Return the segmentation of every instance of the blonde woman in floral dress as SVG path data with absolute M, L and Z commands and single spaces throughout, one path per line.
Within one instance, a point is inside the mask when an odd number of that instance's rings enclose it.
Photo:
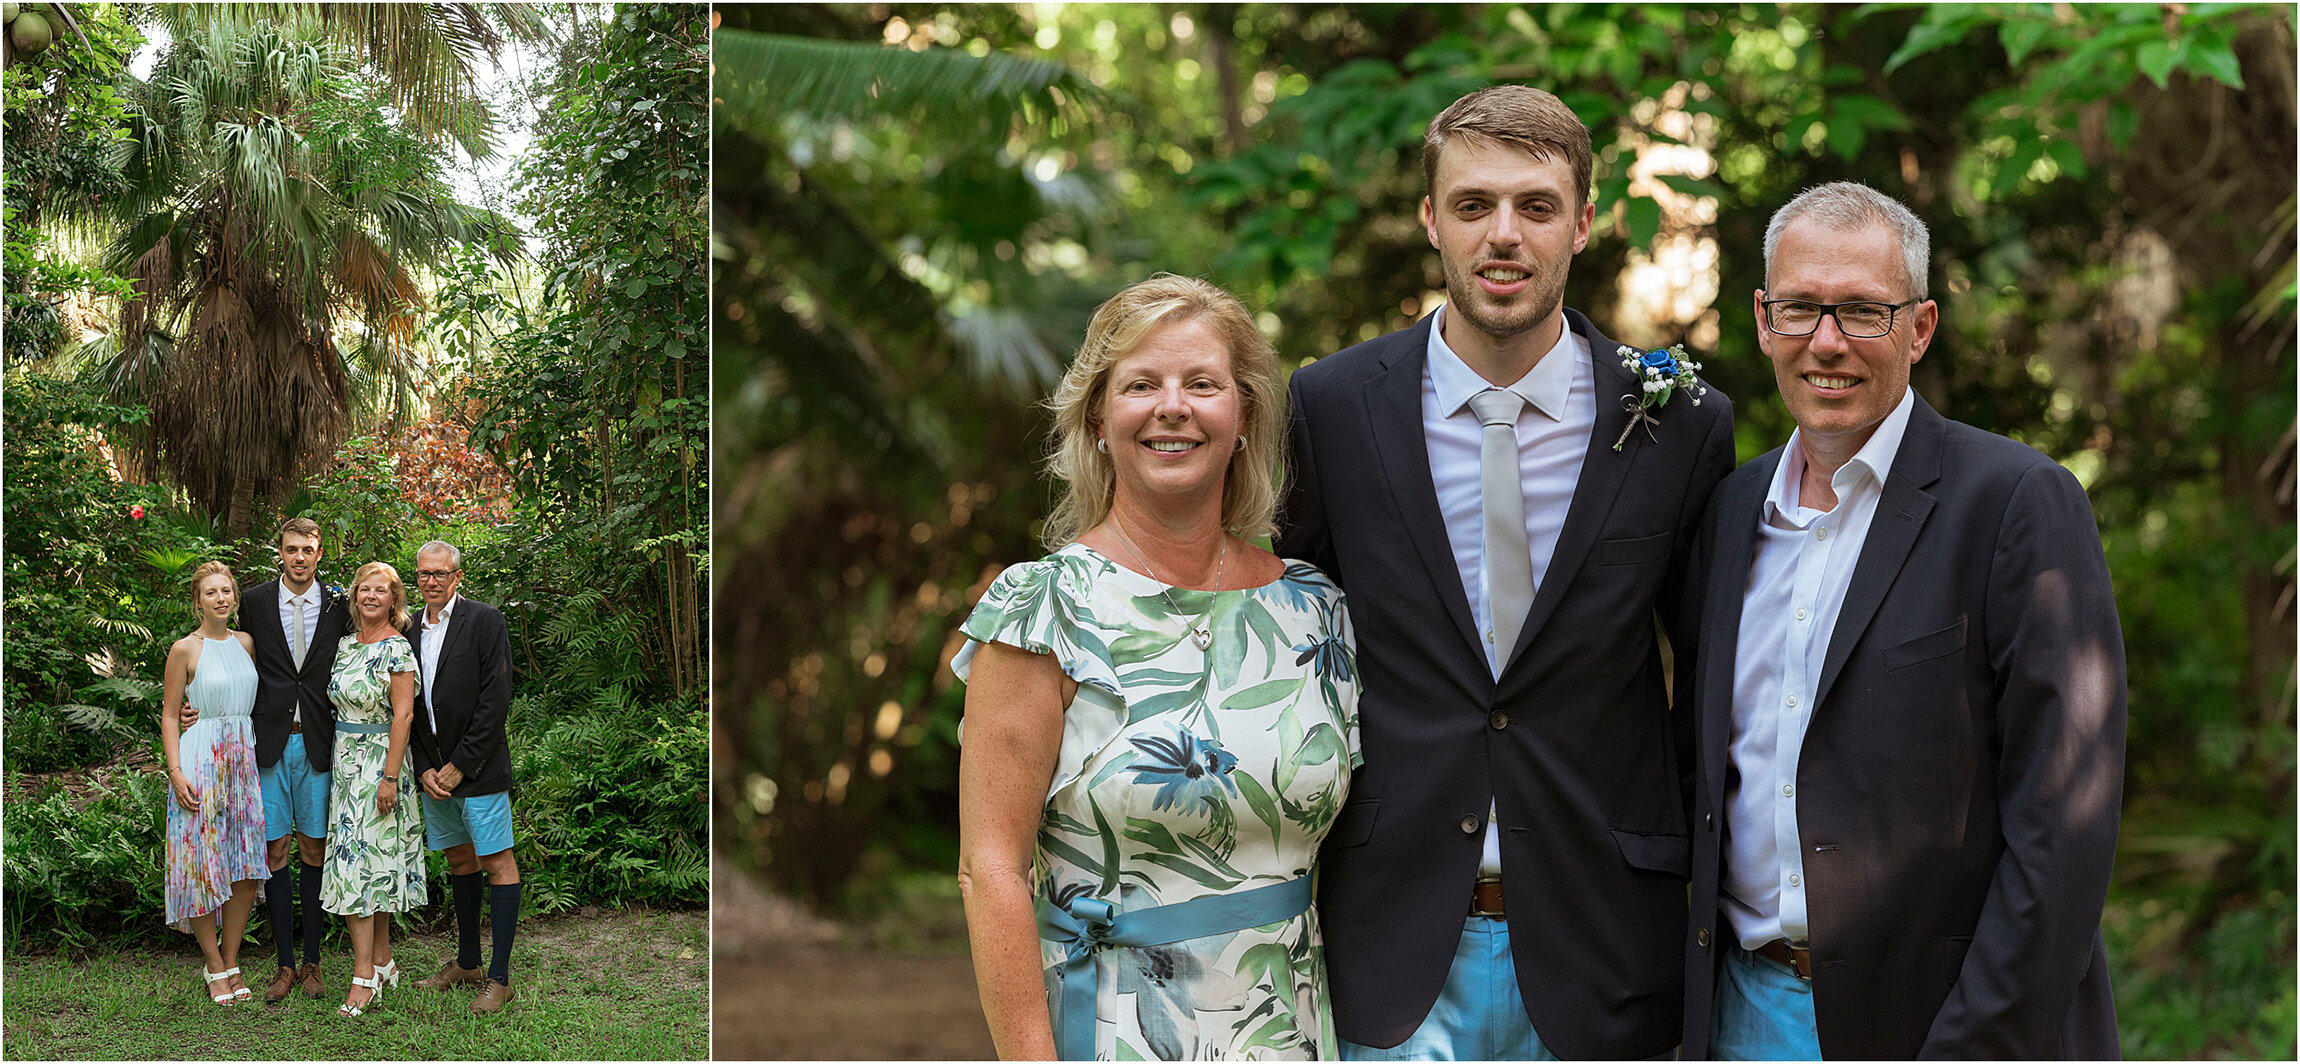
M 204 955 L 207 993 L 217 1005 L 237 1004 L 253 997 L 240 974 L 237 957 L 258 882 L 270 878 L 264 855 L 265 826 L 251 717 L 257 684 L 250 635 L 227 628 L 239 594 L 232 572 L 220 562 L 209 562 L 194 571 L 192 585 L 200 628 L 171 645 L 165 664 L 161 735 L 172 798 L 167 810 L 165 913 L 171 927 L 194 934 Z M 178 719 L 187 699 L 207 710 L 195 723 L 183 728 Z
M 373 1004 L 383 985 L 397 985 L 399 970 L 391 955 L 390 914 L 416 908 L 427 901 L 421 812 L 407 770 L 417 666 L 411 645 L 402 633 L 409 621 L 404 583 L 392 565 L 371 561 L 356 572 L 351 593 L 355 633 L 340 642 L 329 689 L 337 716 L 322 904 L 327 911 L 345 916 L 354 952 L 353 985 L 338 1012 L 356 1018 Z
M 1285 424 L 1276 356 L 1238 300 L 1206 282 L 1163 274 L 1119 292 L 1095 313 L 1080 351 L 1052 400 L 1056 440 L 1050 466 L 1068 490 L 1047 524 L 1048 558 L 1008 567 L 973 610 L 953 669 L 969 682 L 960 773 L 960 878 L 980 994 L 998 1053 L 1005 1059 L 1335 1059 L 1323 940 L 1309 876 L 1359 759 L 1353 653 L 1341 589 L 1313 566 L 1281 560 L 1249 542 L 1268 531 L 1277 500 L 1279 443 Z

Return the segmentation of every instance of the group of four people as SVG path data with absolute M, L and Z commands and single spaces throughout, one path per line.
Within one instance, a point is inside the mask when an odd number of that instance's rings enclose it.
M 2096 526 L 2077 479 L 2035 449 L 1941 416 L 1909 384 L 1939 325 L 1925 225 L 1895 199 L 1850 182 L 1808 189 L 1773 215 L 1749 321 L 1796 427 L 1786 444 L 1735 470 L 1731 408 L 1678 353 L 1620 346 L 1562 303 L 1564 280 L 1594 221 L 1588 130 L 1550 93 L 1507 85 L 1464 96 L 1429 125 L 1420 218 L 1444 268 L 1447 302 L 1420 322 L 1302 367 L 1281 397 L 1276 357 L 1239 301 L 1205 282 L 1161 274 L 1106 302 L 1054 397 L 1052 472 L 1067 488 L 1044 534 L 1053 555 L 1001 573 L 965 623 L 960 877 L 982 999 L 1000 1055 L 1015 1058 L 1633 1059 L 2103 1058 L 2119 1051 L 2099 925 L 2118 826 L 2125 714 L 2122 640 Z
M 415 985 L 435 989 L 478 983 L 472 1013 L 491 1013 L 513 1000 L 508 965 L 521 895 L 511 816 L 512 775 L 505 724 L 512 691 L 511 648 L 500 611 L 460 595 L 461 551 L 435 539 L 416 552 L 423 611 L 411 617 L 401 575 L 383 561 L 359 566 L 348 592 L 326 587 L 316 579 L 323 548 L 317 523 L 297 517 L 284 523 L 276 541 L 281 575 L 242 594 L 228 566 L 212 561 L 194 570 L 192 586 L 201 626 L 169 648 L 165 674 L 162 739 L 172 797 L 167 816 L 166 916 L 171 925 L 194 934 L 204 955 L 207 995 L 220 1006 L 253 999 L 238 966 L 239 947 L 258 888 L 263 885 L 279 961 L 265 1001 L 326 994 L 320 959 L 324 911 L 344 917 L 353 951 L 352 985 L 338 1011 L 356 1018 L 400 978 L 391 943 L 391 915 L 428 903 L 425 849 L 446 852 L 459 935 L 457 956 Z M 479 912 L 483 898 L 492 909 L 493 953 L 489 969 L 480 970 Z M 291 932 L 300 903 L 303 954 L 299 967 Z

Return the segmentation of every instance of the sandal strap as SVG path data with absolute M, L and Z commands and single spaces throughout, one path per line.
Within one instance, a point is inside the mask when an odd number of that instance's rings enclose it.
M 362 978 L 355 975 L 350 980 L 353 985 L 369 988 L 370 990 L 380 989 L 380 981 L 374 978 Z

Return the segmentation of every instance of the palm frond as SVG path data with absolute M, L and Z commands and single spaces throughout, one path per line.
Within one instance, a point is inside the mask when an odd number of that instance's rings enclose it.
M 957 50 L 934 48 L 921 52 L 863 42 L 824 40 L 721 28 L 713 36 L 714 88 L 726 115 L 747 132 L 765 133 L 793 115 L 824 121 L 852 121 L 875 116 L 901 116 L 931 104 L 939 124 L 981 123 L 1000 128 L 1018 113 L 1051 115 L 1109 101 L 1109 94 L 1063 64 L 1001 53 L 976 56 Z

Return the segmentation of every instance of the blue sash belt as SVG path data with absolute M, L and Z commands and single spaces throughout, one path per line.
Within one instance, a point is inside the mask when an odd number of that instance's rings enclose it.
M 1094 1060 L 1096 1005 L 1099 976 L 1097 953 L 1107 949 L 1155 946 L 1247 929 L 1290 919 L 1308 910 L 1313 894 L 1309 876 L 1241 892 L 1210 895 L 1188 901 L 1123 912 L 1106 900 L 1080 896 L 1061 908 L 1041 896 L 1035 906 L 1041 939 L 1068 945 L 1068 957 L 1059 969 L 1061 1000 L 1054 1026 L 1058 1058 L 1065 1060 Z
M 366 734 L 388 734 L 392 728 L 392 723 L 359 723 L 338 721 L 335 728 L 340 732 L 348 732 Z

